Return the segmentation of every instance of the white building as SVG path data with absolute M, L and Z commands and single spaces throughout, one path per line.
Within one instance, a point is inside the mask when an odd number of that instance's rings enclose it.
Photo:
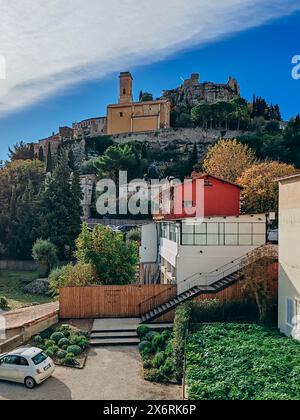
M 141 251 L 142 261 L 149 263 L 154 263 L 155 255 L 159 255 L 155 261 L 160 265 L 161 275 L 161 284 L 177 284 L 179 294 L 194 286 L 209 286 L 222 278 L 235 272 L 240 268 L 241 260 L 248 253 L 256 248 L 266 244 L 267 230 L 267 217 L 264 213 L 259 215 L 247 215 L 220 217 L 190 218 L 174 221 L 166 221 L 159 223 L 159 241 L 155 239 L 156 229 L 148 227 L 142 228 L 142 240 Z M 154 244 L 159 243 L 158 247 Z
M 279 202 L 279 303 L 279 329 L 288 336 L 292 335 L 296 338 L 300 338 L 299 329 L 300 331 L 300 174 L 292 176 L 279 180 L 280 197 Z

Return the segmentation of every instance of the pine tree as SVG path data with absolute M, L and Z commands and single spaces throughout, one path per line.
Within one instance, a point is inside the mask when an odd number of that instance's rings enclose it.
M 71 181 L 71 172 L 68 163 L 68 156 L 64 151 L 59 159 L 56 167 L 45 189 L 41 194 L 37 203 L 38 223 L 38 237 L 44 239 L 48 239 L 58 247 L 60 259 L 71 258 L 75 247 L 75 240 L 80 232 L 81 222 L 80 216 L 81 212 L 80 202 L 81 198 L 81 191 L 78 173 L 74 173 L 73 179 Z
M 140 103 L 143 97 L 143 92 L 144 91 L 140 90 L 139 99 Z
M 48 147 L 48 149 L 46 165 L 46 172 L 48 173 L 52 173 L 53 171 L 53 163 L 51 149 L 51 145 L 49 142 Z

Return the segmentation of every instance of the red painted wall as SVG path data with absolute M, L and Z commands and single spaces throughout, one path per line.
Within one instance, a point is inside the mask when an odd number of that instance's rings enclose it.
M 206 175 L 205 178 L 198 179 L 194 179 L 190 182 L 177 187 L 174 190 L 173 212 L 165 218 L 176 218 L 197 217 L 230 216 L 236 216 L 240 215 L 240 204 L 241 188 L 238 186 Z M 183 208 L 183 211 L 179 211 L 182 201 L 193 201 L 193 206 L 196 207 L 196 197 L 200 203 L 197 209 Z

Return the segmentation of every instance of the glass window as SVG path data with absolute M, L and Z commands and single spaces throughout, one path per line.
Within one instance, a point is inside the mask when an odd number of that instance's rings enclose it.
M 218 234 L 219 232 L 219 224 L 217 223 L 208 223 L 207 226 L 207 233 L 210 234 Z
M 225 223 L 225 233 L 228 234 L 237 234 L 238 232 L 238 223 Z
M 250 223 L 240 223 L 239 226 L 239 233 L 242 234 L 251 234 L 252 232 L 252 224 Z
M 45 353 L 42 352 L 38 354 L 33 358 L 32 359 L 33 363 L 36 365 L 38 365 L 44 362 L 48 357 Z
M 257 246 L 264 245 L 266 241 L 266 239 L 265 235 L 253 235 L 253 245 Z
M 242 234 L 242 236 L 240 233 L 239 238 L 239 245 L 244 246 L 249 245 L 247 246 L 251 246 L 252 244 L 252 236 L 251 234 L 249 235 Z
M 194 245 L 194 235 L 192 234 L 182 234 L 182 245 Z
M 23 357 L 20 357 L 19 360 L 19 365 L 22 366 L 29 366 L 29 364 L 27 360 Z
M 183 224 L 182 227 L 182 233 L 185 234 L 193 234 L 194 232 L 194 225 L 192 224 Z
M 204 246 L 208 245 L 207 244 L 207 236 L 202 234 L 197 234 L 195 237 L 195 245 Z
M 207 224 L 205 223 L 199 223 L 195 224 L 195 233 L 198 234 L 206 234 L 207 232 Z
M 253 233 L 256 234 L 264 234 L 264 236 L 266 231 L 266 227 L 265 223 L 253 223 Z
M 209 235 L 208 233 L 207 238 L 207 245 L 214 246 L 218 246 L 219 244 L 219 239 L 218 235 Z
M 238 244 L 238 235 L 226 235 L 225 238 L 225 245 L 232 246 L 237 246 Z

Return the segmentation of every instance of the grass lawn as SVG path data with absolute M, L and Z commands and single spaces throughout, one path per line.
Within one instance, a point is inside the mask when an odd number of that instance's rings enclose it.
M 11 310 L 20 308 L 28 306 L 33 303 L 47 303 L 52 301 L 53 299 L 45 296 L 33 295 L 23 293 L 23 287 L 31 280 L 33 280 L 38 277 L 37 272 L 19 271 L 0 271 L 0 296 L 3 296 L 7 298 Z
M 187 379 L 189 396 L 190 400 L 300 400 L 300 343 L 279 333 L 274 329 L 253 324 L 203 324 L 198 330 L 190 335 L 187 347 Z

